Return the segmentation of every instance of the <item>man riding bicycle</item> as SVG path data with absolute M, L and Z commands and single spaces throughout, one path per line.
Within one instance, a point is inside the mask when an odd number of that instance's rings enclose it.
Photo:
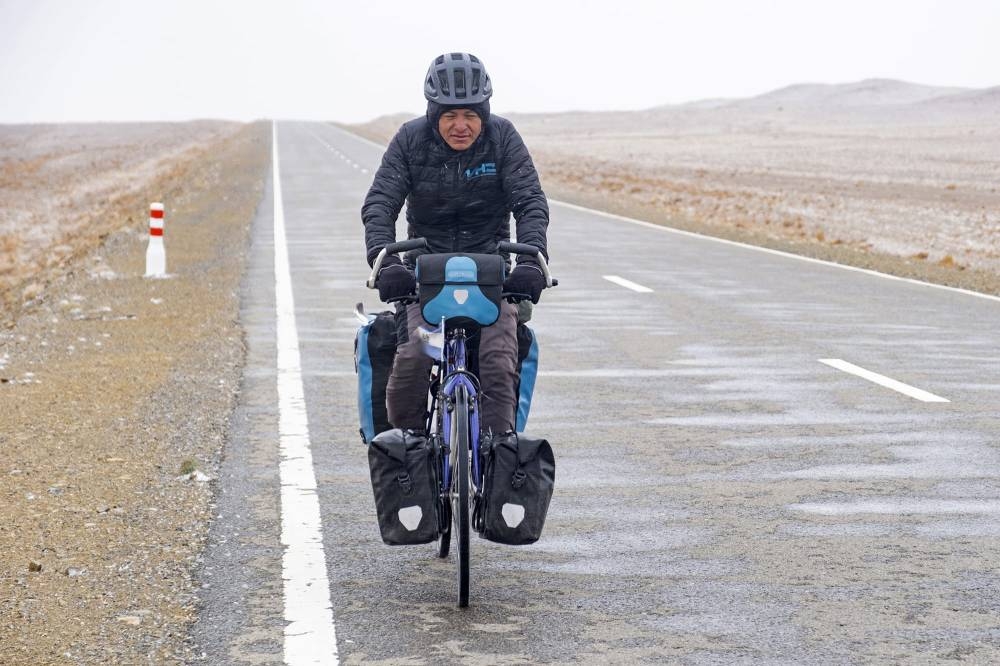
M 409 238 L 426 238 L 429 249 L 410 251 L 403 260 L 387 254 L 376 281 L 381 300 L 391 302 L 412 295 L 417 284 L 413 270 L 419 253 L 496 253 L 499 242 L 510 240 L 510 215 L 515 216 L 517 241 L 538 248 L 547 258 L 546 235 L 549 216 L 547 202 L 527 148 L 511 122 L 490 114 L 491 81 L 481 61 L 469 53 L 447 53 L 433 59 L 425 78 L 426 115 L 403 124 L 390 143 L 362 207 L 368 261 L 371 266 L 382 249 L 395 241 L 395 222 L 405 201 Z M 517 306 L 504 301 L 498 322 L 481 330 L 479 345 L 479 377 L 482 389 L 480 422 L 483 428 L 501 434 L 514 429 L 517 400 Z M 425 426 L 426 399 L 431 359 L 424 352 L 416 330 L 424 324 L 419 305 L 396 303 L 397 350 L 386 392 L 388 418 L 393 427 L 422 431 Z M 542 270 L 531 258 L 521 258 L 504 283 L 504 292 L 521 295 L 536 304 L 546 283 Z

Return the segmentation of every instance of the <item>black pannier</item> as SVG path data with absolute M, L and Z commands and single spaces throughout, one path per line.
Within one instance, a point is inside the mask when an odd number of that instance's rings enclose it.
M 477 518 L 477 527 L 482 537 L 495 542 L 513 545 L 531 544 L 540 538 L 554 487 L 555 467 L 553 452 L 547 440 L 508 433 L 487 438 L 483 446 L 484 469 L 484 486 L 482 512 Z
M 426 254 L 417 257 L 416 276 L 418 282 L 421 313 L 428 324 L 438 326 L 443 318 L 453 320 L 456 325 L 470 325 L 489 326 L 496 322 L 500 312 L 502 288 L 506 267 L 503 257 L 493 254 Z
M 360 423 L 360 431 L 363 442 L 368 443 L 378 434 L 391 428 L 387 415 L 386 402 L 386 389 L 396 350 L 397 334 L 394 314 L 390 311 L 382 311 L 375 315 L 368 315 L 370 321 L 360 327 L 355 338 L 355 367 L 358 377 L 358 407 Z
M 431 443 L 426 437 L 397 429 L 392 429 L 375 436 L 368 448 L 369 465 L 378 521 L 382 539 L 387 545 L 407 545 L 428 543 L 440 535 L 438 495 L 439 491 L 437 456 Z

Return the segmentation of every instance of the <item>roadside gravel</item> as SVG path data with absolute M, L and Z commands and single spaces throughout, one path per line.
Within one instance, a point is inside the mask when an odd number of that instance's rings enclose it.
M 228 420 L 238 394 L 244 347 L 238 320 L 238 285 L 243 269 L 249 223 L 261 197 L 269 156 L 269 126 L 258 122 L 207 145 L 197 161 L 180 161 L 136 195 L 144 200 L 165 202 L 169 279 L 143 279 L 147 210 L 135 209 L 132 222 L 65 269 L 0 336 L 0 499 L 0 664 L 156 664 L 186 661 L 191 655 L 184 636 L 196 610 L 191 580 L 211 516 L 212 478 L 222 455 Z

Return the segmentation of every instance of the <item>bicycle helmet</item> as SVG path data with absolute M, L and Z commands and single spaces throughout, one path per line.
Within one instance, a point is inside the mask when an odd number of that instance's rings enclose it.
M 430 65 L 424 82 L 424 95 L 427 100 L 444 106 L 473 105 L 487 101 L 492 96 L 492 83 L 483 64 L 476 56 L 466 53 L 446 53 L 435 58 Z

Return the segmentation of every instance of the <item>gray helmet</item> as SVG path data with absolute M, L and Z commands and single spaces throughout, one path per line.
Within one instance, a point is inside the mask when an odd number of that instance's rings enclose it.
M 489 99 L 492 94 L 492 84 L 484 66 L 478 58 L 468 53 L 448 53 L 439 56 L 432 61 L 425 78 L 424 93 L 426 99 L 442 105 L 478 104 Z

